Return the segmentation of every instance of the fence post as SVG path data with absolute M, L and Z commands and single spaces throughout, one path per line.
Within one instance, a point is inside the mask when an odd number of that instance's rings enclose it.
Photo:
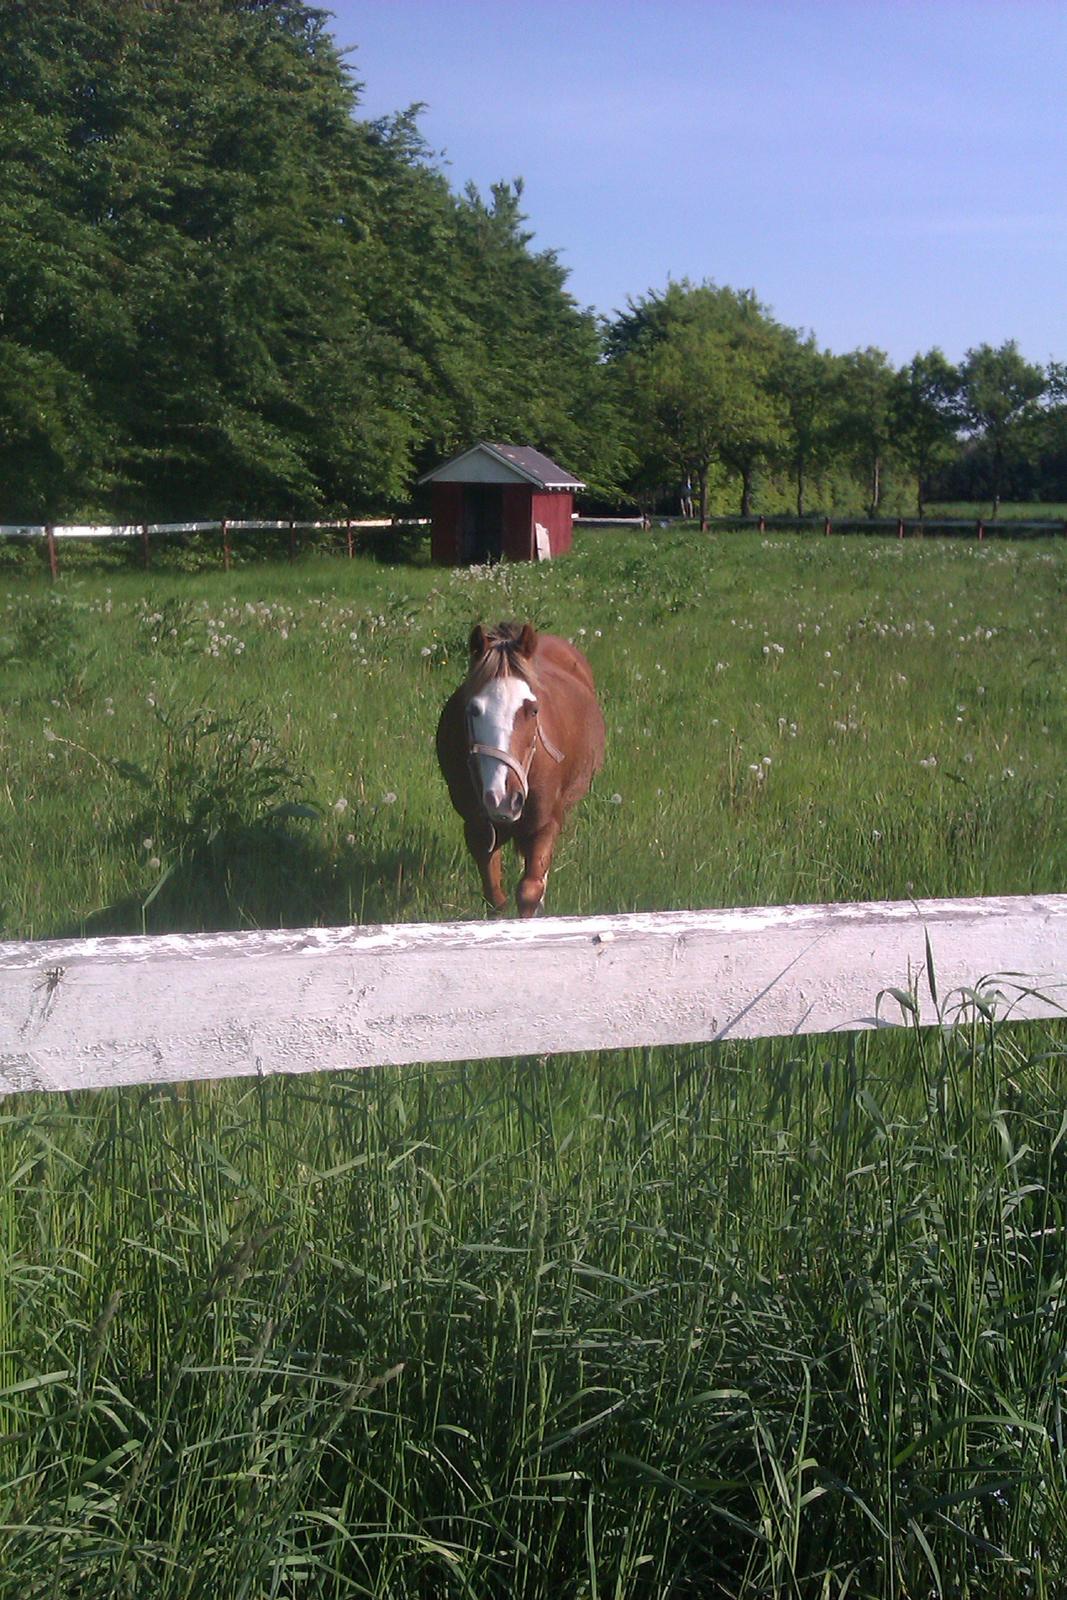
M 897 537 L 902 540 L 905 536 L 905 527 L 903 518 L 898 518 Z
M 296 543 L 295 526 L 295 521 L 290 520 L 289 525 L 289 559 L 292 563 L 295 559 L 295 547 Z
M 221 524 L 221 529 L 224 565 L 224 570 L 229 571 L 231 567 L 231 552 L 229 520 L 223 517 Z
M 985 533 L 984 523 L 982 519 L 978 519 L 976 529 L 978 539 L 980 540 L 984 539 Z
M 148 528 L 147 524 L 141 524 L 141 533 L 143 548 L 143 559 L 145 570 L 149 568 L 150 561 L 149 552 L 149 541 Z
M 764 515 L 760 514 L 758 521 L 758 531 L 762 534 L 766 532 L 766 524 Z
M 824 520 L 824 535 L 829 535 L 831 532 L 831 520 L 828 515 Z
M 56 581 L 58 574 L 58 565 L 57 550 L 53 525 L 48 525 L 45 530 L 45 539 L 49 562 L 50 574 L 52 581 Z
M 347 554 L 349 559 L 353 559 L 353 536 L 351 519 L 346 519 Z

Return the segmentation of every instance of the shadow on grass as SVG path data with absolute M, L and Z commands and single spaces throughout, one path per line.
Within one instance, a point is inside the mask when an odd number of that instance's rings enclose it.
M 63 923 L 44 937 L 69 938 L 331 926 L 412 920 L 437 913 L 428 881 L 428 862 L 444 853 L 444 841 L 426 829 L 401 842 L 376 841 L 332 853 L 318 841 L 280 831 L 248 829 L 233 837 L 216 839 L 211 846 L 176 864 L 154 895 L 150 883 L 143 894 L 132 894 L 85 917 Z

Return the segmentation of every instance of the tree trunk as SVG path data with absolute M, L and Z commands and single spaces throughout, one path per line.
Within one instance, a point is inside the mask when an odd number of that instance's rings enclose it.
M 752 485 L 752 469 L 744 469 L 741 474 L 742 480 L 741 517 L 751 517 Z
M 702 466 L 698 472 L 700 531 L 706 533 L 708 530 L 708 522 L 707 469 Z
M 992 506 L 991 519 L 995 520 L 998 516 L 1001 500 L 1003 484 L 1005 451 L 1002 438 L 994 434 L 993 443 L 993 459 Z
M 881 481 L 881 456 L 875 455 L 871 464 L 871 474 L 870 485 L 871 497 L 868 512 L 869 518 L 877 516 L 880 505 L 882 488 Z
M 796 466 L 796 511 L 799 518 L 804 516 L 805 477 L 803 463 L 799 461 Z

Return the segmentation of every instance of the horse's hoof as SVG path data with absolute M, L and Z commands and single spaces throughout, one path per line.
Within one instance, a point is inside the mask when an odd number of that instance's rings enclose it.
M 525 880 L 520 884 L 517 894 L 517 901 L 520 917 L 528 918 L 534 915 L 542 908 L 546 889 L 546 883 L 544 879 Z M 527 888 L 527 882 L 536 887 Z

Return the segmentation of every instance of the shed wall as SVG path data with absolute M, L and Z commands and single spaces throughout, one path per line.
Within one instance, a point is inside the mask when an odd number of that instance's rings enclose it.
M 525 484 L 502 485 L 502 553 L 507 560 L 536 560 L 535 525 L 539 523 L 548 530 L 550 551 L 553 558 L 567 553 L 573 545 L 573 495 L 568 491 L 536 491 Z M 443 565 L 457 565 L 462 553 L 465 485 L 461 482 L 437 480 L 432 485 L 432 515 L 431 552 L 434 562 Z
M 573 495 L 568 491 L 544 491 L 533 493 L 531 511 L 531 538 L 534 523 L 539 522 L 548 529 L 552 557 L 566 554 L 573 546 Z

